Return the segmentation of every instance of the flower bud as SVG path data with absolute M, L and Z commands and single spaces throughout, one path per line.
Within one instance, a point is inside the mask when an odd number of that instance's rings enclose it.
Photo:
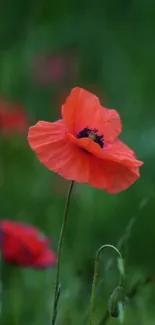
M 116 319 L 119 315 L 119 310 L 120 312 L 119 307 L 121 303 L 123 307 L 124 305 L 125 295 L 123 287 L 119 286 L 117 286 L 111 295 L 109 301 L 109 312 L 112 317 L 116 317 Z

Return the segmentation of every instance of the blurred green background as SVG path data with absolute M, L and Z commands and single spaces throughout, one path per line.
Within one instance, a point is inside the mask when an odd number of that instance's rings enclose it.
M 155 287 L 154 283 L 155 261 L 155 170 L 154 166 L 155 154 L 155 8 L 154 0 L 104 1 L 68 1 L 30 0 L 24 2 L 17 0 L 5 0 L 0 3 L 0 100 L 9 102 L 10 108 L 18 106 L 26 112 L 29 126 L 41 119 L 53 121 L 60 117 L 60 108 L 70 89 L 77 85 L 94 92 L 106 107 L 117 109 L 121 116 L 123 124 L 122 139 L 135 150 L 139 159 L 145 161 L 141 171 L 141 178 L 126 191 L 116 195 L 111 195 L 82 184 L 76 184 L 71 202 L 67 227 L 64 240 L 61 270 L 61 281 L 62 287 L 57 324 L 66 325 L 87 324 L 89 301 L 96 250 L 103 244 L 110 243 L 120 248 L 124 258 L 126 275 L 124 285 L 129 298 L 125 307 L 125 325 L 153 325 L 155 317 Z M 0 217 L 28 222 L 39 227 L 46 234 L 52 238 L 52 247 L 56 249 L 68 185 L 67 181 L 47 170 L 36 158 L 27 143 L 27 129 L 22 133 L 14 134 L 1 132 L 0 145 Z M 51 317 L 55 276 L 55 268 L 45 271 L 20 269 L 18 274 L 9 273 L 2 284 L 1 309 L 2 324 L 7 325 L 51 325 Z M 118 273 L 115 253 L 107 249 L 101 258 L 101 264 L 94 315 L 94 325 L 119 324 L 119 319 L 110 318 L 104 319 L 110 295 L 118 283 Z M 4 105 L 0 104 L 0 111 Z M 142 285 L 138 287 L 139 280 Z

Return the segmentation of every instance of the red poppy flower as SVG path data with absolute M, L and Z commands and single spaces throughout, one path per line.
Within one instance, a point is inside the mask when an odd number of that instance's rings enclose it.
M 19 223 L 6 220 L 2 220 L 0 224 L 0 242 L 2 254 L 3 258 L 7 261 L 25 267 L 34 267 L 46 268 L 55 264 L 56 260 L 56 256 L 54 252 L 49 248 L 49 240 L 45 237 L 42 236 L 38 229 L 34 228 L 30 226 Z
M 11 107 L 7 102 L 1 101 L 0 102 L 0 131 L 4 133 L 19 133 L 23 132 L 27 129 L 28 125 L 27 117 L 24 111 L 19 107 Z
M 139 168 L 143 163 L 136 159 L 135 153 L 119 139 L 117 137 L 121 132 L 122 128 L 119 114 L 114 110 L 102 107 L 97 97 L 91 93 L 83 89 L 76 87 L 71 92 L 65 103 L 62 107 L 62 119 L 53 123 L 40 121 L 29 129 L 28 140 L 31 147 L 36 153 L 39 160 L 49 169 L 58 173 L 68 180 L 74 180 L 78 182 L 88 182 L 90 186 L 93 186 L 100 189 L 104 188 L 107 192 L 116 193 L 126 189 L 139 178 Z

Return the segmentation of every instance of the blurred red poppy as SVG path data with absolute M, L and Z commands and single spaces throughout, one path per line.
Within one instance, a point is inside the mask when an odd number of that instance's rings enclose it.
M 8 103 L 3 101 L 0 101 L 0 132 L 7 134 L 10 133 L 22 133 L 26 131 L 28 127 L 28 123 L 26 114 L 20 107 L 16 106 L 12 106 Z
M 0 223 L 0 241 L 2 256 L 6 261 L 23 267 L 44 268 L 50 267 L 56 263 L 56 255 L 49 247 L 49 239 L 41 235 L 38 229 L 33 227 L 32 226 L 6 220 L 2 220 Z
M 29 128 L 28 139 L 31 148 L 35 151 L 38 158 L 48 169 L 58 173 L 65 178 L 69 180 L 74 180 L 81 183 L 87 181 L 89 185 L 100 189 L 104 188 L 107 192 L 116 193 L 126 189 L 139 178 L 139 167 L 144 163 L 136 159 L 135 153 L 119 139 L 117 137 L 121 132 L 122 129 L 120 117 L 116 110 L 106 108 L 101 106 L 98 98 L 91 93 L 81 88 L 77 87 L 71 91 L 71 93 L 62 107 L 62 117 L 64 118 L 53 123 L 40 121 L 35 125 Z
M 61 84 L 61 83 L 65 84 L 72 80 L 77 76 L 78 70 L 78 62 L 76 53 L 73 49 L 69 51 L 67 51 L 63 50 L 55 53 L 51 53 L 49 54 L 45 53 L 39 54 L 35 56 L 32 69 L 33 71 L 33 76 L 36 82 L 42 85 L 46 85 L 50 84 L 54 85 Z

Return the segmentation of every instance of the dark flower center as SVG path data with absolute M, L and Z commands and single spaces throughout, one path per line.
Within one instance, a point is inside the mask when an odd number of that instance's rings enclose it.
M 82 138 L 86 138 L 87 137 L 91 139 L 95 142 L 99 144 L 102 149 L 104 145 L 104 137 L 103 135 L 99 135 L 97 134 L 98 130 L 96 129 L 91 129 L 87 127 L 85 128 L 78 133 L 77 137 L 78 139 Z

